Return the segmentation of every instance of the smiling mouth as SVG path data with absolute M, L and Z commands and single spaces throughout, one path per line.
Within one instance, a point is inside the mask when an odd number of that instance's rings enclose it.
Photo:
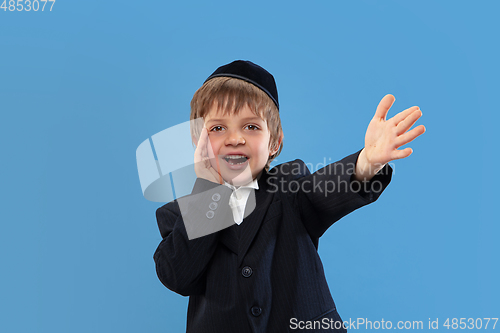
M 226 156 L 222 158 L 227 162 L 232 165 L 236 165 L 245 163 L 248 159 L 249 158 L 243 155 L 226 155 Z

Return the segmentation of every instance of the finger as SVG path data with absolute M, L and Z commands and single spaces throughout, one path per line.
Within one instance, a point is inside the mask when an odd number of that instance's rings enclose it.
M 220 184 L 223 184 L 221 175 L 216 170 L 212 168 L 209 169 L 214 178 L 214 179 L 218 180 L 219 185 Z
M 402 150 L 395 150 L 391 155 L 391 160 L 393 160 L 405 158 L 412 154 L 413 150 L 409 147 Z
M 201 157 L 205 159 L 211 159 L 215 158 L 212 149 L 208 133 L 208 129 L 204 128 L 203 131 L 203 139 L 200 143 L 201 149 Z
M 194 159 L 195 163 L 202 163 L 205 165 L 208 158 L 206 155 L 206 154 L 203 149 L 198 149 L 200 150 L 196 150 L 195 153 Z
M 211 144 L 210 139 L 208 133 L 208 129 L 205 131 L 207 131 L 205 143 L 204 147 L 205 147 L 206 152 L 206 156 L 207 156 L 211 159 L 215 159 L 217 158 L 214 153 L 213 148 Z
M 217 168 L 217 172 L 219 177 L 218 177 L 220 185 L 221 184 L 223 184 L 223 180 L 221 176 L 221 172 L 219 162 L 219 158 L 215 158 Z
M 398 125 L 399 123 L 403 121 L 410 115 L 414 112 L 420 109 L 419 108 L 418 106 L 413 106 L 397 114 L 393 117 L 390 120 L 395 124 L 393 125 Z
M 210 167 L 211 169 L 211 162 L 209 158 L 208 157 L 204 157 L 203 159 L 205 168 L 209 169 Z
M 203 128 L 200 134 L 200 136 L 195 152 L 195 159 L 198 161 L 202 161 L 204 156 L 206 155 L 206 143 L 208 135 L 206 128 Z
M 425 132 L 425 128 L 424 125 L 420 125 L 410 131 L 399 136 L 396 141 L 396 145 L 395 148 L 397 148 L 406 144 L 412 141 L 419 136 Z
M 419 110 L 419 107 L 417 106 L 413 106 L 397 114 L 388 121 L 390 121 L 394 123 L 392 124 L 397 125 L 414 111 Z
M 208 140 L 208 129 L 204 127 L 203 127 L 201 132 L 200 134 L 200 138 L 198 143 L 200 147 L 205 147 Z
M 378 105 L 374 118 L 383 119 L 381 120 L 386 120 L 386 117 L 389 110 L 393 104 L 395 100 L 394 96 L 390 94 L 389 94 L 385 96 L 384 96 Z
M 397 126 L 396 135 L 400 135 L 404 133 L 410 129 L 422 115 L 422 114 L 421 110 L 417 109 L 411 113 L 398 124 Z

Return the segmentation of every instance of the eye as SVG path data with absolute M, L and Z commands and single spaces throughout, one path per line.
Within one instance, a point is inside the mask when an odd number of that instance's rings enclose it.
M 219 132 L 223 130 L 224 128 L 221 126 L 215 126 L 211 128 L 210 131 L 211 132 Z
M 258 126 L 251 124 L 247 125 L 246 124 L 245 128 L 254 131 L 252 130 L 256 130 L 260 129 Z

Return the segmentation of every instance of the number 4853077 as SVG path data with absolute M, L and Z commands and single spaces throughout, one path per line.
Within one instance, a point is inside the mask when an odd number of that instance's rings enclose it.
M 53 2 L 50 6 L 50 11 L 52 11 L 53 6 L 56 0 L 8 0 L 10 1 L 4 0 L 0 8 L 6 11 L 32 11 L 30 10 L 37 11 L 41 9 L 42 12 L 45 9 L 47 2 Z

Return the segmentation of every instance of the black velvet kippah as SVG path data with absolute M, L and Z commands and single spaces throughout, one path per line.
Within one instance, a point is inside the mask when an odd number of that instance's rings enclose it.
M 263 68 L 249 61 L 237 60 L 229 64 L 220 67 L 208 77 L 205 83 L 211 79 L 217 77 L 234 77 L 248 82 L 256 86 L 265 92 L 273 101 L 279 110 L 278 95 L 276 84 L 273 76 Z

